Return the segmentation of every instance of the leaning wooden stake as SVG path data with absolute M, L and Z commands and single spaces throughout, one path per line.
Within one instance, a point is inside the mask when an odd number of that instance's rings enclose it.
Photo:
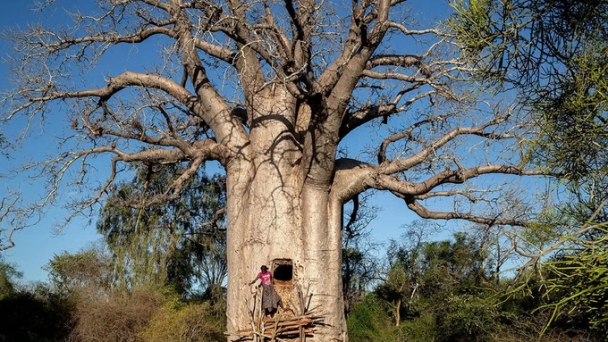
M 254 294 L 254 304 L 251 313 L 251 323 L 253 334 L 253 340 L 254 342 L 258 342 L 258 338 L 256 326 L 255 321 L 255 315 L 257 304 L 257 294 L 258 293 Z
M 279 329 L 279 325 L 280 315 L 278 314 L 276 315 L 275 316 L 274 329 L 273 329 L 271 338 L 271 342 L 275 342 L 276 341 L 277 333 Z
M 306 311 L 306 306 L 304 300 L 304 296 L 301 288 L 298 284 L 297 289 L 298 298 L 300 306 L 300 312 L 301 314 L 305 314 L 307 310 Z M 306 340 L 306 335 L 304 332 L 304 327 L 301 325 L 299 329 L 300 342 L 305 342 Z
M 251 325 L 252 327 L 251 332 L 254 342 L 263 342 L 264 337 L 264 325 L 262 321 L 261 312 L 261 300 L 257 300 L 260 296 L 260 292 L 259 287 L 254 294 L 254 303 L 253 307 L 251 311 Z M 256 318 L 257 315 L 260 318 Z

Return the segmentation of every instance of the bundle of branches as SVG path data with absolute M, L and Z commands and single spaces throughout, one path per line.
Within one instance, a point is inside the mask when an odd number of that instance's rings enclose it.
M 282 316 L 278 315 L 274 318 L 265 318 L 261 323 L 259 329 L 247 329 L 237 331 L 243 340 L 254 339 L 259 336 L 263 339 L 268 338 L 272 340 L 277 337 L 300 336 L 310 335 L 314 332 L 314 328 L 316 325 L 323 324 L 323 316 L 315 315 L 311 313 L 299 316 Z

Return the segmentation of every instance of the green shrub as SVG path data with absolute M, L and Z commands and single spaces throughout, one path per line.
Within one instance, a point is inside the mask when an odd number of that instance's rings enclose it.
M 437 330 L 435 322 L 435 317 L 429 313 L 424 313 L 418 317 L 402 321 L 401 325 L 396 333 L 396 337 L 395 341 L 420 342 L 431 342 L 436 341 L 437 335 Z
M 207 302 L 199 304 L 177 305 L 169 303 L 160 309 L 154 316 L 145 330 L 139 336 L 142 342 L 164 342 L 168 341 L 177 342 L 194 342 L 225 341 L 224 331 L 226 330 L 225 323 L 217 318 L 212 307 Z
M 390 323 L 390 318 L 387 313 L 387 309 L 383 301 L 372 295 L 367 295 L 363 301 L 355 305 L 351 311 L 349 318 L 348 316 L 347 324 L 349 336 L 349 341 L 354 342 L 365 342 L 370 341 L 379 342 L 386 341 L 395 342 L 394 330 Z
M 502 328 L 501 319 L 501 313 L 496 302 L 490 298 L 485 298 L 480 296 L 466 295 L 458 295 L 454 296 L 450 296 L 442 306 L 437 308 L 437 329 L 440 341 L 463 341 L 480 342 L 491 341 L 494 333 Z

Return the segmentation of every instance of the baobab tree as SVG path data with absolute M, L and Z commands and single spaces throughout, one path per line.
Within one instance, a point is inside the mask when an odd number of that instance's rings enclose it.
M 13 42 L 13 89 L 2 97 L 4 123 L 24 117 L 27 126 L 42 119 L 46 132 L 64 122 L 65 130 L 52 132 L 60 141 L 55 156 L 25 165 L 21 172 L 30 171 L 49 178 L 41 203 L 27 204 L 11 213 L 32 217 L 46 206 L 60 200 L 60 191 L 77 190 L 83 195 L 68 204 L 74 216 L 102 203 L 131 163 L 165 164 L 181 163 L 185 170 L 152 197 L 134 191 L 114 200 L 135 208 L 152 206 L 180 197 L 183 188 L 201 166 L 209 161 L 218 161 L 225 170 L 227 186 L 227 234 L 228 278 L 227 311 L 229 340 L 233 340 L 240 329 L 250 328 L 251 288 L 247 285 L 262 264 L 288 266 L 286 279 L 307 298 L 307 307 L 323 314 L 326 324 L 314 331 L 314 341 L 347 341 L 341 282 L 342 205 L 366 190 L 388 191 L 403 200 L 404 207 L 424 218 L 466 220 L 482 224 L 525 226 L 522 214 L 513 207 L 503 209 L 487 185 L 477 190 L 474 180 L 486 175 L 500 186 L 505 180 L 495 175 L 541 175 L 542 171 L 527 169 L 515 149 L 535 131 L 509 106 L 480 106 L 464 81 L 469 67 L 461 61 L 448 33 L 436 28 L 419 28 L 408 19 L 406 0 L 325 1 L 211 0 L 99 0 L 96 8 L 73 9 L 71 26 L 39 25 L 6 33 Z M 373 158 L 356 159 L 338 148 L 351 135 L 370 143 L 377 142 Z M 102 80 L 95 77 L 95 66 L 110 59 L 121 69 Z M 434 209 L 425 202 L 437 198 L 455 199 L 453 206 Z M 387 135 L 379 140 L 371 138 L 367 126 Z M 476 213 L 474 203 L 489 203 Z M 285 293 L 286 304 L 300 310 Z M 107 170 L 99 167 L 106 160 Z

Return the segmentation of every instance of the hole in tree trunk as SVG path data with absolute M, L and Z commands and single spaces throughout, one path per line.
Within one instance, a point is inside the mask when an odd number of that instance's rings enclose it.
M 273 262 L 273 277 L 276 281 L 287 282 L 291 282 L 293 278 L 293 265 L 291 259 L 274 259 Z

